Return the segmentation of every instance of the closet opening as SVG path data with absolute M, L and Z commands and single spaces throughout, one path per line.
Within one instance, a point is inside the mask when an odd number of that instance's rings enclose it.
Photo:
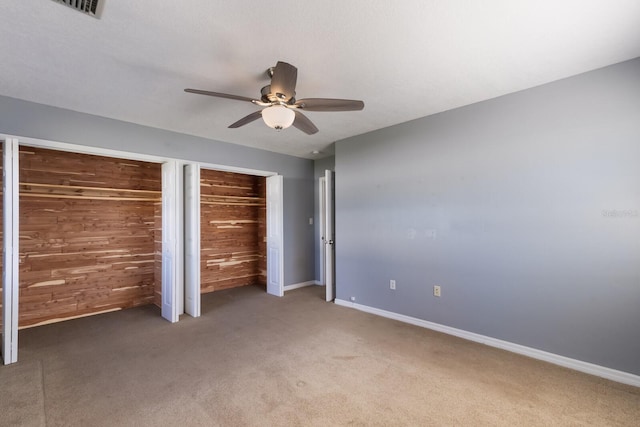
M 162 201 L 161 164 L 26 146 L 19 146 L 19 329 L 150 304 L 161 305 L 162 240 Z
M 266 208 L 266 177 L 206 169 L 200 169 L 200 290 L 202 294 L 243 286 L 258 286 L 266 291 L 267 277 L 267 231 Z

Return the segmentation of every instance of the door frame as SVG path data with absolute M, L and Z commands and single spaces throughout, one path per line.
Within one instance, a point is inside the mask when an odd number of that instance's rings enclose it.
M 323 286 L 326 285 L 325 278 L 326 263 L 325 244 L 325 237 L 326 229 L 325 231 L 326 213 L 325 204 L 326 180 L 325 176 L 318 177 L 318 192 L 319 196 L 318 205 L 318 228 L 319 240 L 318 244 L 319 262 L 319 273 L 318 284 Z
M 2 312 L 2 343 L 1 347 L 2 359 L 5 365 L 17 362 L 18 358 L 18 309 L 19 287 L 19 198 L 19 141 L 15 138 L 4 138 L 0 136 L 2 141 L 3 163 L 3 259 L 2 286 L 3 291 Z
M 0 140 L 12 143 L 4 146 L 11 146 L 12 156 L 10 163 L 6 163 L 6 158 L 3 153 L 4 175 L 3 185 L 10 184 L 3 195 L 3 226 L 4 230 L 3 253 L 4 260 L 3 277 L 3 331 L 7 331 L 7 334 L 3 333 L 3 360 L 5 364 L 17 362 L 18 354 L 19 284 L 19 153 L 20 146 L 35 147 L 74 153 L 113 157 L 125 160 L 135 160 L 156 163 L 162 163 L 174 160 L 157 156 L 133 153 L 116 150 L 71 144 L 42 139 L 0 134 Z M 171 285 L 177 287 L 176 282 Z
M 188 262 L 185 256 L 185 298 L 187 314 L 194 315 L 188 312 L 191 311 L 201 315 L 200 286 L 199 280 L 201 259 L 200 254 L 200 227 L 199 208 L 200 198 L 199 186 L 197 186 L 198 221 L 198 227 L 190 226 L 185 227 L 185 233 L 184 240 L 186 246 L 189 239 L 188 233 L 197 233 L 197 239 L 191 239 L 190 248 L 185 247 L 185 253 L 192 250 L 194 255 L 189 257 Z M 187 167 L 198 168 L 198 183 L 201 170 L 211 170 L 257 176 L 267 178 L 277 176 L 283 177 L 275 172 L 215 164 L 200 162 L 188 162 Z M 274 295 L 284 296 L 284 251 L 283 244 L 281 244 L 280 258 L 276 264 L 277 271 L 276 272 L 279 276 L 279 284 L 278 289 Z M 193 205 L 195 202 L 195 190 L 193 190 L 194 198 L 189 206 L 185 197 L 185 221 L 188 221 L 187 217 L 195 214 L 196 209 Z M 283 210 L 282 207 L 276 215 L 276 220 L 283 224 Z M 271 273 L 275 273 L 267 258 L 267 282 Z M 188 298 L 192 298 L 193 302 L 193 309 L 188 308 Z M 269 196 L 267 193 L 267 214 L 269 217 Z M 187 184 L 187 179 L 194 179 L 193 177 L 187 178 L 187 174 L 185 174 L 185 187 Z M 195 252 L 195 245 L 194 241 L 197 241 L 198 250 Z M 196 288 L 198 293 L 197 297 L 195 296 Z M 197 268 L 197 272 L 192 271 Z
M 326 290 L 326 301 L 329 302 L 334 300 L 336 296 L 335 281 L 335 236 L 334 213 L 334 179 L 335 175 L 333 171 L 327 169 L 325 172 L 325 192 L 324 205 L 325 213 L 324 250 L 325 257 L 324 266 L 324 275 Z

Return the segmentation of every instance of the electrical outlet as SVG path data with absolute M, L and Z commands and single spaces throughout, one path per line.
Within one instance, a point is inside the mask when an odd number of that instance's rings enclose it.
M 391 290 L 395 290 L 396 288 L 396 281 L 392 279 L 391 281 L 390 279 L 390 288 Z
M 434 296 L 439 297 L 441 296 L 441 286 L 437 285 L 436 284 L 433 288 L 433 292 Z

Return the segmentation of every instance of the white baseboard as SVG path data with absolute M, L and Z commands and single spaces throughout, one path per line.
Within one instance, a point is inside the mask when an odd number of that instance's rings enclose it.
M 365 312 L 433 330 L 465 339 L 544 361 L 571 369 L 640 388 L 640 376 L 551 353 L 533 348 L 462 330 L 420 319 L 339 299 L 335 299 L 335 304 L 356 309 Z
M 284 286 L 284 292 L 308 286 L 315 285 L 317 281 L 313 280 L 312 281 L 308 281 Z

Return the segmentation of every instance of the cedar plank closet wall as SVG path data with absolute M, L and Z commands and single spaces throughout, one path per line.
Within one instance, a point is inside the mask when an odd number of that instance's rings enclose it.
M 200 174 L 201 202 L 201 293 L 248 285 L 258 285 L 266 287 L 266 181 L 264 177 L 202 169 Z
M 19 327 L 32 326 L 80 316 L 153 303 L 155 288 L 160 286 L 156 279 L 158 241 L 162 240 L 157 225 L 161 201 L 161 166 L 157 164 L 29 147 L 20 147 L 20 252 Z

